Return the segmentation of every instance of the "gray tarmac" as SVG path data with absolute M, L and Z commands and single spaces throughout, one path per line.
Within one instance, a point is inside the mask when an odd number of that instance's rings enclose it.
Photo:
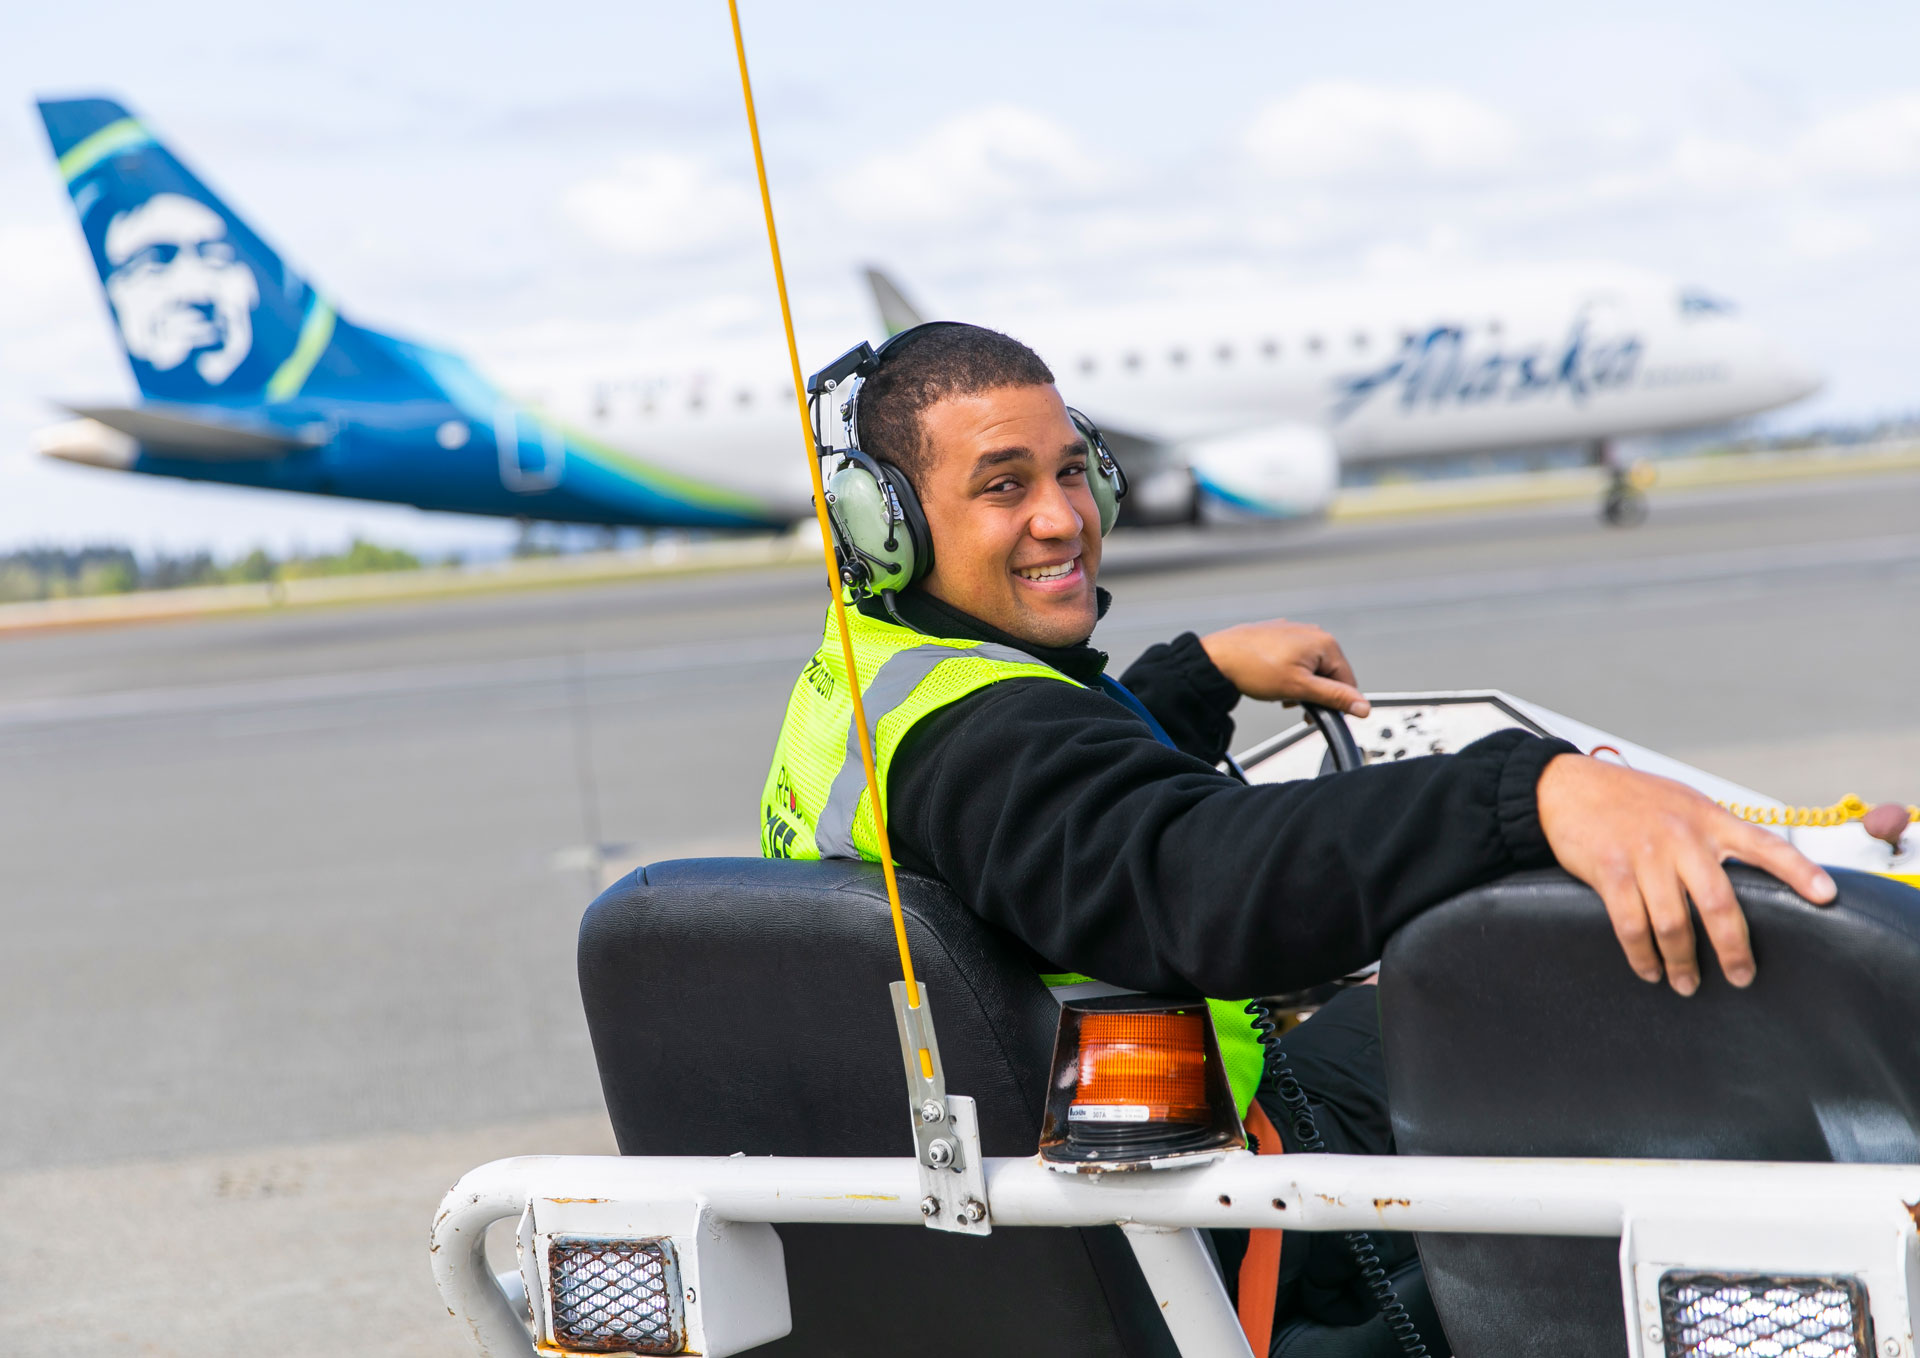
M 572 975 L 573 929 L 607 858 L 755 852 L 756 801 L 788 688 L 820 631 L 824 593 L 819 568 L 789 568 L 594 587 L 46 634 L 0 640 L 0 1085 L 0 1203 L 62 1232 L 0 1262 L 0 1352 L 109 1337 L 140 1353 L 462 1353 L 426 1277 L 424 1232 L 438 1194 L 462 1169 L 498 1153 L 610 1149 Z M 1604 530 L 1585 504 L 1394 522 L 1116 538 L 1103 579 L 1117 599 L 1097 638 L 1120 662 L 1176 632 L 1278 614 L 1321 622 L 1341 637 L 1365 686 L 1378 690 L 1497 686 L 1795 801 L 1920 799 L 1920 721 L 1910 693 L 1920 651 L 1920 476 L 1660 495 L 1641 529 Z M 1240 721 L 1245 745 L 1292 722 L 1284 710 L 1248 703 Z M 91 1248 L 62 1245 L 69 1227 L 85 1227 Z

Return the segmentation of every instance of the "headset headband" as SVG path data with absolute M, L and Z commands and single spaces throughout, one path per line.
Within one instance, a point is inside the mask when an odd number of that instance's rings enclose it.
M 934 545 L 916 493 L 904 473 L 863 449 L 859 433 L 858 406 L 866 384 L 896 352 L 931 329 L 962 326 L 963 322 L 933 321 L 904 329 L 875 346 L 863 341 L 808 378 L 806 392 L 817 455 L 823 458 L 837 453 L 845 459 L 826 487 L 830 523 L 843 582 L 857 593 L 879 596 L 891 608 L 891 592 L 921 579 L 932 566 Z M 1098 509 L 1102 536 L 1112 529 L 1127 488 L 1126 477 L 1093 422 L 1070 406 L 1067 413 L 1089 448 L 1089 482 Z M 829 444 L 820 417 L 820 403 L 855 380 L 858 384 L 840 410 L 848 446 L 838 450 Z
M 863 340 L 808 379 L 806 390 L 809 397 L 815 397 L 834 390 L 848 380 L 856 377 L 863 380 L 872 375 L 884 357 L 899 350 L 909 340 L 933 329 L 965 326 L 964 322 L 942 321 L 929 321 L 912 326 L 891 335 L 876 347 Z
M 858 402 L 865 383 L 875 375 L 889 356 L 896 354 L 910 341 L 936 329 L 963 327 L 967 323 L 950 321 L 930 321 L 911 326 L 888 337 L 877 346 L 862 341 L 808 379 L 807 390 L 810 405 L 851 381 L 859 382 L 843 412 L 845 428 L 849 443 L 854 448 L 862 447 L 858 430 Z M 830 451 L 825 445 L 816 411 L 814 422 L 816 440 L 821 456 Z

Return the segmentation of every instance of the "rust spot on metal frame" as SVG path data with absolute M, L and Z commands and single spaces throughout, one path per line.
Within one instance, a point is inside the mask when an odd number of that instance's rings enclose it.
M 1410 1207 L 1410 1199 L 1386 1197 L 1372 1199 L 1376 1210 L 1382 1211 L 1391 1206 Z
M 600 1204 L 609 1200 L 601 1197 L 553 1197 L 545 1200 L 557 1204 Z
M 1920 1230 L 1920 1201 L 1909 1203 L 1903 1201 L 1903 1205 L 1914 1222 L 1917 1230 Z

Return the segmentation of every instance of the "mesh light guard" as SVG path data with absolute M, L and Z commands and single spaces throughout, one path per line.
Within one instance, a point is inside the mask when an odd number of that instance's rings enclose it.
M 683 1353 L 688 1338 L 678 1260 L 671 1238 L 617 1239 L 556 1235 L 547 1246 L 553 1340 L 569 1352 L 665 1355 Z
M 1659 1293 L 1667 1358 L 1875 1358 L 1871 1319 L 1865 1288 L 1854 1278 L 1670 1271 L 1660 1276 Z

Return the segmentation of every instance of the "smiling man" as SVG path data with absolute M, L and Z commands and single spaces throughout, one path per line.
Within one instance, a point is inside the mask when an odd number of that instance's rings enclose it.
M 1450 896 L 1522 868 L 1560 864 L 1598 889 L 1635 972 L 1689 995 L 1699 984 L 1690 899 L 1732 983 L 1749 983 L 1754 961 L 1722 861 L 1734 856 L 1772 871 L 1813 901 L 1831 900 L 1833 882 L 1781 840 L 1736 819 L 1685 787 L 1579 756 L 1567 743 L 1505 730 L 1449 756 L 1414 758 L 1302 783 L 1249 787 L 1220 772 L 1238 698 L 1315 702 L 1363 716 L 1369 708 L 1337 643 L 1320 628 L 1279 619 L 1177 638 L 1149 649 L 1115 683 L 1090 638 L 1110 599 L 1098 586 L 1103 519 L 1112 520 L 1097 445 L 1069 412 L 1044 362 L 1018 341 L 978 327 L 944 323 L 919 328 L 886 348 L 858 393 L 857 433 L 863 452 L 898 473 L 925 518 L 917 564 L 883 594 L 864 588 L 851 618 L 894 854 L 900 865 L 943 880 L 979 915 L 1025 942 L 1050 985 L 1100 983 L 1162 993 L 1238 997 L 1279 993 L 1333 980 L 1378 958 L 1394 930 Z M 879 858 L 874 824 L 850 730 L 838 639 L 832 624 L 792 696 L 763 799 L 763 850 L 771 856 Z M 1350 989 L 1284 1040 L 1330 1151 L 1391 1153 L 1374 991 Z M 1283 1259 L 1271 1353 L 1388 1354 L 1398 1350 L 1337 1239 L 1294 1234 Z M 1291 1150 L 1298 1148 L 1241 1003 L 1209 1002 L 1242 1113 L 1263 1104 Z M 1433 1353 L 1445 1352 L 1409 1241 L 1385 1239 L 1380 1251 Z

